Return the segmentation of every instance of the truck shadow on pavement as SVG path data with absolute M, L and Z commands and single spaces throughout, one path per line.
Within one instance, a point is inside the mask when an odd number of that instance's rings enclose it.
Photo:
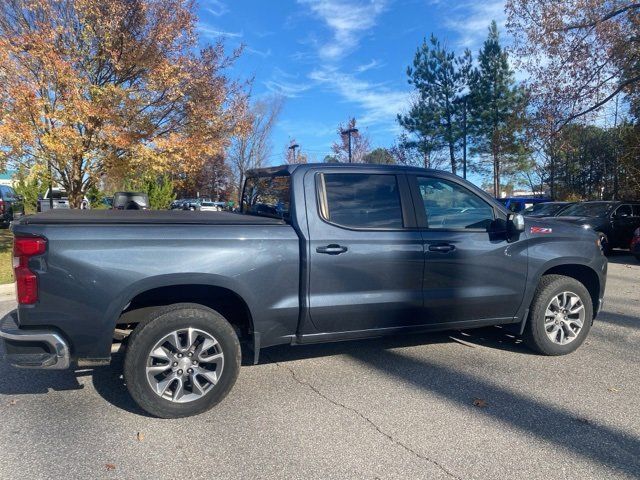
M 349 355 L 361 364 L 374 368 L 382 374 L 423 390 L 447 402 L 452 403 L 520 431 L 524 434 L 532 435 L 563 449 L 569 457 L 577 455 L 609 467 L 635 478 L 640 473 L 640 438 L 579 415 L 577 407 L 576 412 L 548 404 L 518 392 L 516 384 L 511 388 L 506 388 L 490 381 L 473 376 L 452 367 L 410 356 L 402 352 L 385 350 L 376 352 L 355 350 Z M 487 399 L 487 406 L 481 409 L 471 405 L 474 398 Z

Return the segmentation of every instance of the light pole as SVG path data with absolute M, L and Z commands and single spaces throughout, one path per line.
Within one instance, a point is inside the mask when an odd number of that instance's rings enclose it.
M 353 162 L 352 161 L 352 145 L 351 140 L 352 134 L 354 134 L 358 133 L 358 129 L 354 127 L 344 130 L 341 131 L 341 135 L 348 135 L 348 155 L 349 163 Z
M 293 163 L 295 163 L 296 159 L 296 149 L 299 148 L 299 144 L 293 144 L 288 147 L 290 151 L 291 149 L 293 153 Z

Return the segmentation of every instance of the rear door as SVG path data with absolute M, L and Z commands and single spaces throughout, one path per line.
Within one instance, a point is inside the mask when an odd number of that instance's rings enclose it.
M 319 332 L 339 332 L 409 326 L 421 323 L 422 297 L 423 257 L 422 237 L 415 224 L 410 195 L 405 175 L 387 171 L 360 168 L 348 168 L 311 170 L 305 174 L 305 189 L 308 217 L 310 262 L 309 269 L 309 303 L 311 320 Z
M 490 320 L 511 320 L 515 315 L 523 298 L 527 273 L 527 254 L 525 241 L 508 241 L 503 222 L 496 219 L 497 210 L 478 193 L 471 190 L 468 185 L 453 178 L 434 175 L 409 177 L 413 193 L 418 225 L 421 229 L 425 252 L 424 289 L 424 315 L 426 323 L 437 324 Z

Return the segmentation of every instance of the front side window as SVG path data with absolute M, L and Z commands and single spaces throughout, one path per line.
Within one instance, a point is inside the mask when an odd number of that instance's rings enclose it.
M 247 178 L 243 192 L 241 212 L 245 214 L 278 218 L 288 220 L 290 216 L 290 177 L 281 175 L 279 176 L 259 176 Z
M 418 186 L 426 214 L 427 227 L 431 229 L 487 229 L 493 220 L 493 208 L 476 194 L 454 182 L 438 178 L 426 177 L 418 177 Z
M 631 217 L 632 215 L 632 206 L 630 205 L 621 205 L 615 212 L 615 216 L 618 217 Z
M 399 189 L 395 175 L 377 174 L 343 173 L 321 174 L 321 213 L 325 220 L 338 225 L 353 228 L 398 229 L 403 228 L 403 220 Z

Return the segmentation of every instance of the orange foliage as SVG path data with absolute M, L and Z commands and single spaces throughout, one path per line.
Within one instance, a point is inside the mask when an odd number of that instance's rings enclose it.
M 232 135 L 243 129 L 246 109 L 246 97 L 242 85 L 227 78 L 223 72 L 241 52 L 236 51 L 227 57 L 221 42 L 197 52 L 196 18 L 191 0 L 13 0 L 0 3 L 0 168 L 10 164 L 50 164 L 54 175 L 68 191 L 72 204 L 78 206 L 85 190 L 103 173 L 122 178 L 142 169 L 169 173 L 185 182 L 202 170 L 205 159 L 222 153 Z

